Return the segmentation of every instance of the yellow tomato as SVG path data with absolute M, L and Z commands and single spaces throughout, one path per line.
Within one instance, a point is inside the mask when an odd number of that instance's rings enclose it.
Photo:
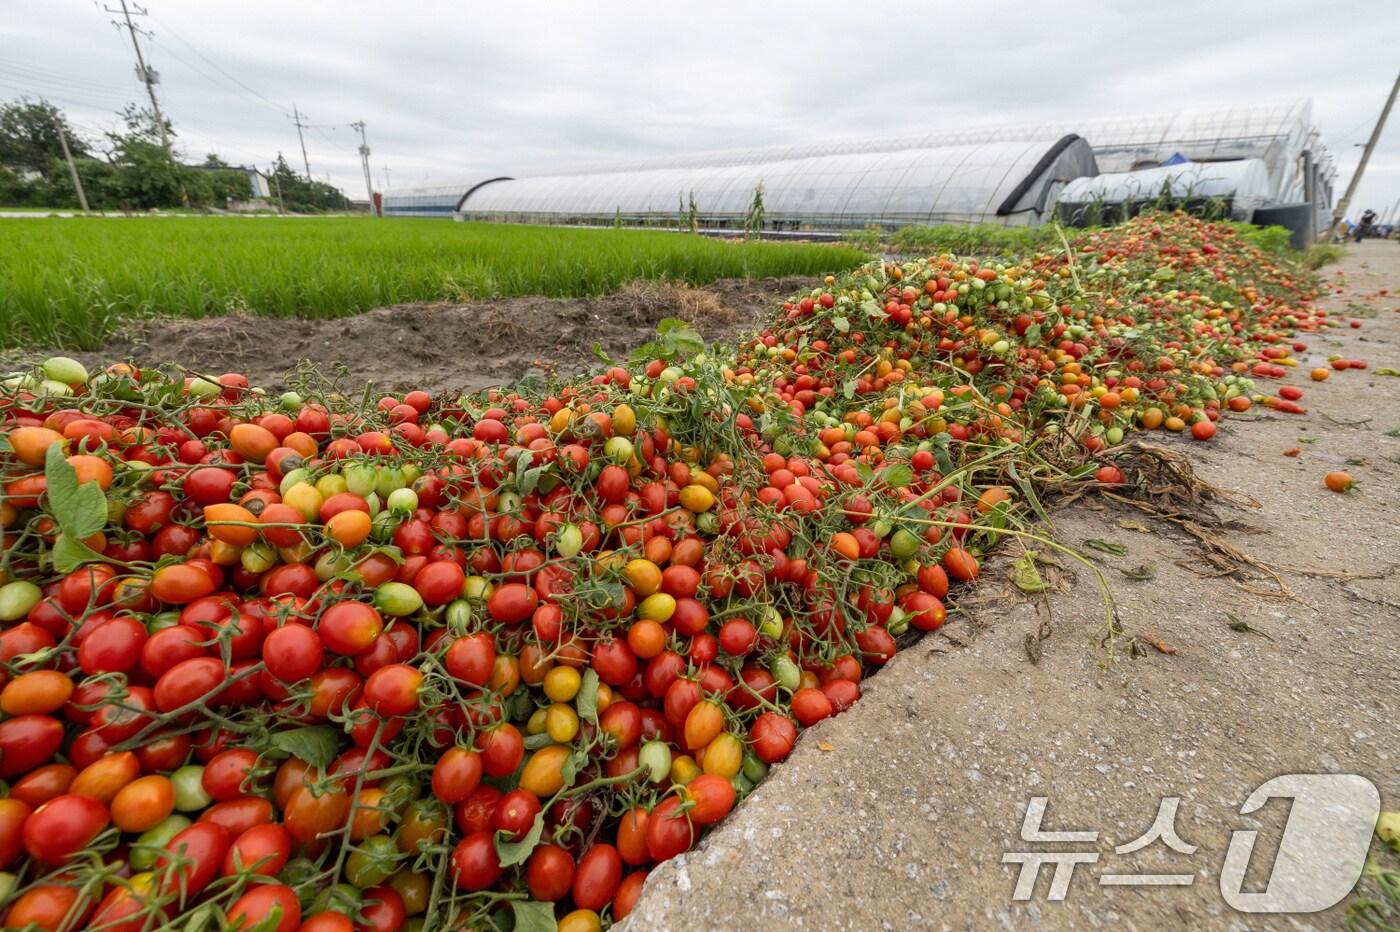
M 676 600 L 669 594 L 657 592 L 644 598 L 637 608 L 637 617 L 663 624 L 670 619 L 676 609 Z
M 629 560 L 625 566 L 623 572 L 629 586 L 639 597 L 646 597 L 660 590 L 662 579 L 661 568 L 651 560 L 640 558 Z
M 526 761 L 519 780 L 519 787 L 533 793 L 538 797 L 545 798 L 552 796 L 564 787 L 562 769 L 570 754 L 570 749 L 558 743 L 541 748 L 533 753 Z
M 711 740 L 703 751 L 703 773 L 716 775 L 729 779 L 735 776 L 742 766 L 743 752 L 743 744 L 736 736 L 729 732 L 723 732 Z
M 559 703 L 571 701 L 577 694 L 581 685 L 581 676 L 576 668 L 561 665 L 551 668 L 544 678 L 543 683 L 544 693 L 554 702 Z
M 679 495 L 680 503 L 686 510 L 695 513 L 701 513 L 709 511 L 715 505 L 715 497 L 713 492 L 701 485 L 693 483 L 681 490 Z
M 557 932 L 599 932 L 601 928 L 601 920 L 597 912 L 587 909 L 577 909 L 564 916 L 557 924 Z

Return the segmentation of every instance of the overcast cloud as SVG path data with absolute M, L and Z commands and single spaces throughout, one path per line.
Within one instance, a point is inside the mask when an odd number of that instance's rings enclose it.
M 776 2 L 357 2 L 322 0 L 147 0 L 143 49 L 162 77 L 159 96 L 188 158 L 216 151 L 228 161 L 266 166 L 279 151 L 300 170 L 300 151 L 290 115 L 293 102 L 309 116 L 306 144 L 313 173 L 364 197 L 352 120 L 367 122 L 375 188 L 393 188 L 645 158 L 688 151 L 935 132 L 941 127 L 1153 112 L 1312 97 L 1315 119 L 1338 162 L 1341 192 L 1400 65 L 1400 1 L 1139 3 L 1131 2 L 880 3 Z M 41 95 L 64 107 L 82 130 L 97 137 L 126 101 L 144 101 L 129 39 L 94 0 L 0 0 L 0 99 Z M 1353 205 L 1383 210 L 1400 199 L 1400 113 L 1395 113 Z

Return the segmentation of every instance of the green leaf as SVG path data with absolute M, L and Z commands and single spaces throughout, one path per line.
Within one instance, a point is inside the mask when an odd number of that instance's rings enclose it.
M 581 748 L 576 748 L 569 756 L 561 768 L 561 775 L 565 787 L 572 787 L 576 781 L 578 775 L 588 762 L 589 758 L 586 752 Z
M 214 908 L 212 904 L 205 904 L 190 914 L 183 927 L 183 932 L 202 932 L 210 927 L 214 919 Z
M 275 932 L 280 926 L 283 912 L 281 904 L 279 903 L 274 905 L 267 915 L 252 928 L 249 932 Z
M 903 488 L 911 483 L 914 476 L 912 468 L 908 464 L 898 463 L 884 469 L 881 474 L 884 481 L 890 488 Z
M 666 318 L 657 326 L 666 358 L 693 356 L 704 351 L 704 340 L 688 323 L 677 318 Z
M 105 495 L 96 481 L 79 484 L 76 472 L 68 462 L 59 444 L 50 444 L 47 451 L 45 468 L 46 490 L 49 507 L 64 534 L 80 541 L 102 530 L 107 525 L 108 509 Z
M 526 750 L 536 750 L 553 743 L 553 740 L 546 731 L 541 733 L 527 736 L 523 739 L 523 745 Z
M 597 725 L 597 699 L 599 688 L 599 678 L 595 670 L 591 666 L 585 670 L 579 690 L 575 698 L 575 704 L 578 715 Z
M 1026 593 L 1039 593 L 1046 589 L 1047 585 L 1036 567 L 1037 551 L 1028 550 L 1013 562 L 1011 569 L 1011 578 L 1017 588 Z
M 849 333 L 850 327 L 849 320 L 845 317 L 834 317 L 832 320 L 833 327 L 839 332 L 843 334 Z
M 1400 370 L 1389 367 L 1381 367 L 1375 370 L 1374 369 L 1376 375 L 1381 376 L 1400 377 Z
M 1025 332 L 1023 336 L 1022 341 L 1026 346 L 1031 347 L 1039 346 L 1042 340 L 1042 328 L 1040 324 L 1032 324 Z
M 326 768 L 334 761 L 339 749 L 338 735 L 334 727 L 321 725 L 297 728 L 272 734 L 270 740 L 274 747 L 317 768 Z
M 601 362 L 606 365 L 611 366 L 616 365 L 612 359 L 603 349 L 599 342 L 594 342 L 591 347 L 594 355 Z
M 869 484 L 874 478 L 874 471 L 867 463 L 859 462 L 856 466 L 857 471 L 863 482 Z
M 514 932 L 555 932 L 557 925 L 555 917 L 554 904 L 547 902 L 514 900 L 511 904 L 514 918 Z
M 1127 549 L 1121 545 L 1096 538 L 1085 539 L 1083 543 L 1085 547 L 1100 551 L 1109 554 L 1121 556 L 1127 554 Z
M 87 563 L 103 561 L 103 556 L 93 550 L 81 541 L 65 533 L 59 535 L 55 541 L 50 555 L 55 571 L 66 574 Z
M 857 387 L 859 383 L 858 379 L 853 378 L 845 381 L 842 387 L 844 397 L 848 400 L 853 398 Z
M 949 451 L 949 437 L 945 432 L 935 436 L 933 442 L 933 451 L 939 471 L 945 476 L 954 471 L 954 466 Z
M 519 842 L 505 840 L 505 833 L 498 831 L 495 837 L 494 844 L 502 867 L 508 867 L 525 862 L 539 843 L 544 827 L 544 812 L 542 811 L 536 815 L 531 828 Z

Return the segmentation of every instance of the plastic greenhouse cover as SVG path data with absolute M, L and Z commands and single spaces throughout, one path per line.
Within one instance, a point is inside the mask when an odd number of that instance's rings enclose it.
M 1303 201 L 1302 151 L 1310 150 L 1329 191 L 1336 164 L 1312 125 L 1311 101 L 1298 101 L 1219 108 L 1184 109 L 1166 113 L 1020 123 L 1000 126 L 971 127 L 927 135 L 866 139 L 705 153 L 647 161 L 623 168 L 613 166 L 610 171 L 709 166 L 722 167 L 828 155 L 900 150 L 1020 140 L 1056 138 L 1069 133 L 1079 133 L 1092 146 L 1101 170 L 1121 173 L 1145 162 L 1159 164 L 1178 153 L 1191 160 L 1264 158 L 1268 168 L 1276 201 Z M 571 174 L 591 173 L 583 168 Z
M 1271 185 L 1264 162 L 1258 158 L 1224 162 L 1197 162 L 1126 172 L 1110 173 L 1076 179 L 1065 186 L 1057 198 L 1060 204 L 1086 205 L 1096 203 L 1114 204 L 1152 200 L 1165 192 L 1174 199 L 1230 199 L 1234 213 L 1247 215 L 1271 200 Z
M 1060 140 L 1041 139 L 883 151 L 818 155 L 729 165 L 669 166 L 646 170 L 571 174 L 520 179 L 484 186 L 462 202 L 462 215 L 497 219 L 610 218 L 619 213 L 626 218 L 675 218 L 692 194 L 702 217 L 742 219 L 750 208 L 757 188 L 763 186 L 765 216 L 768 221 L 844 227 L 875 223 L 914 223 L 939 221 L 998 221 L 997 209 Z M 1074 167 L 1071 176 L 1094 170 L 1088 147 L 1078 140 L 1078 147 L 1067 145 L 1043 173 L 1050 178 L 1063 163 Z M 1040 190 L 1033 184 L 1018 203 L 1035 202 Z

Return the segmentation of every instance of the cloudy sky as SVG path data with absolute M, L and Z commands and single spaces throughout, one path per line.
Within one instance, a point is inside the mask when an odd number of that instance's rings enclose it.
M 786 2 L 482 2 L 319 0 L 147 0 L 143 50 L 161 75 L 160 98 L 187 157 L 216 152 L 230 162 L 268 164 L 280 150 L 299 169 L 300 149 L 290 115 L 294 102 L 307 116 L 306 144 L 313 174 L 364 196 L 352 121 L 367 122 L 375 188 L 384 189 L 636 159 L 697 150 L 936 132 L 943 127 L 1153 112 L 1312 97 L 1315 119 L 1339 164 L 1341 191 L 1400 65 L 1400 1 L 1349 0 L 1328 13 L 1316 0 L 1184 0 L 1166 5 L 1129 2 Z M 110 24 L 112 0 L 0 0 L 0 99 L 41 95 L 66 108 L 79 128 L 96 137 L 126 101 L 143 99 L 129 38 Z M 1400 199 L 1400 118 L 1394 114 L 1354 204 L 1382 210 Z

